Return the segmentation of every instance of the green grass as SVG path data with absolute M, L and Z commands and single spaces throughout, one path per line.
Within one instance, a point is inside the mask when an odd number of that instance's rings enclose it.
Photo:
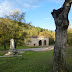
M 72 47 L 67 47 L 66 50 L 66 59 L 68 72 L 72 72 Z
M 3 44 L 2 47 L 0 44 L 0 51 L 4 51 L 5 50 Z M 9 48 L 9 45 L 5 46 L 8 48 L 6 50 L 9 50 L 10 46 Z
M 24 53 L 20 55 L 23 55 L 20 57 L 14 57 L 0 58 L 0 72 L 50 72 L 52 69 L 52 62 L 53 54 L 53 50 L 51 51 L 38 52 L 28 51 Z M 68 47 L 67 49 L 66 47 L 66 57 L 67 67 L 68 71 L 66 72 L 72 72 L 72 47 Z
M 26 46 L 17 46 L 16 49 L 22 49 L 33 48 L 41 48 L 36 46 L 35 47 L 27 46 Z
M 28 51 L 23 54 L 22 55 L 24 56 L 20 57 L 14 57 L 4 58 L 0 58 L 0 72 L 47 72 L 51 70 L 52 68 L 52 57 L 53 51 L 39 52 Z
M 8 52 L 0 52 L 0 56 L 2 56 L 6 54 Z
M 27 46 L 17 46 L 16 49 L 22 49 L 33 48 L 42 48 L 40 47 L 36 47 L 38 46 L 33 47 Z M 5 51 L 4 47 L 2 46 L 0 46 L 0 51 Z M 6 50 L 9 50 L 10 48 L 10 46 L 8 44 L 6 47 Z

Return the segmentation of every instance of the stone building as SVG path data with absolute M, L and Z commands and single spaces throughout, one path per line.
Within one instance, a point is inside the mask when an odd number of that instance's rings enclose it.
M 33 36 L 29 39 L 31 39 L 31 42 L 26 42 L 26 46 L 49 46 L 49 38 L 42 36 L 35 36 L 37 37 Z

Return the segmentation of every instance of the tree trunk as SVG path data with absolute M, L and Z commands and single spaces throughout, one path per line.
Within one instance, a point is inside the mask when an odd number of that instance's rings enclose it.
M 60 9 L 56 10 L 52 10 L 54 11 L 51 13 L 55 21 L 56 28 L 55 39 L 55 44 L 53 58 L 53 68 L 52 72 L 67 72 L 66 69 L 66 65 L 65 54 L 64 50 L 65 52 L 65 47 L 67 40 L 67 29 L 69 24 L 68 15 L 69 11 L 71 7 L 71 0 L 65 0 L 64 4 L 63 5 Z
M 6 44 L 4 42 L 4 48 L 6 51 Z

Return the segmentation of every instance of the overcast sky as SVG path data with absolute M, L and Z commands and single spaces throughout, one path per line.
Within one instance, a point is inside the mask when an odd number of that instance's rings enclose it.
M 0 0 L 0 17 L 1 17 L 5 14 L 7 14 L 11 11 L 15 10 L 19 10 L 21 12 L 26 12 L 26 21 L 27 23 L 31 22 L 33 26 L 44 28 L 49 30 L 53 30 L 54 31 L 55 30 L 55 26 L 54 19 L 52 18 L 51 11 L 52 13 L 53 9 L 57 9 L 61 7 L 64 1 L 65 0 Z M 69 19 L 71 25 L 72 23 L 72 13 L 71 15 L 72 11 L 72 7 L 69 14 Z

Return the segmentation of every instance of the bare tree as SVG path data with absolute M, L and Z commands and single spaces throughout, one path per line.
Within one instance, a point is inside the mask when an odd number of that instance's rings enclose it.
M 68 72 L 66 70 L 66 66 L 65 53 L 65 48 L 67 40 L 67 29 L 69 24 L 68 15 L 69 12 L 71 7 L 72 0 L 65 0 L 64 4 L 63 5 L 60 9 L 56 10 L 54 9 L 52 13 L 51 13 L 55 21 L 56 28 L 55 37 L 55 44 L 53 58 L 53 68 L 52 72 Z

